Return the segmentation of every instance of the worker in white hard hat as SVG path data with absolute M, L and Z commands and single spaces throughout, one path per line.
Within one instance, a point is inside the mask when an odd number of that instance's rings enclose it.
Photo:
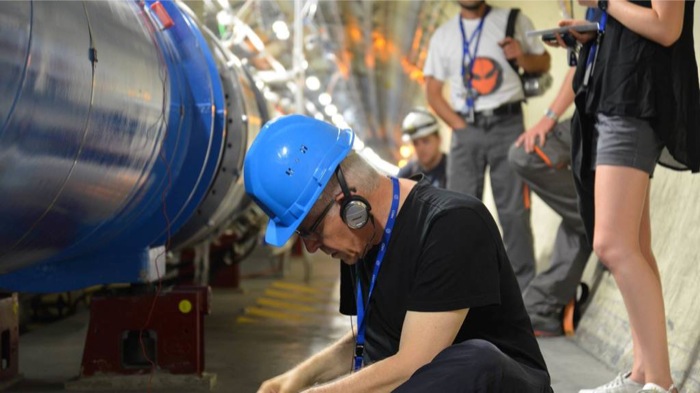
M 411 141 L 414 147 L 416 157 L 400 169 L 397 177 L 409 178 L 419 174 L 423 174 L 428 182 L 437 187 L 445 188 L 446 184 L 446 169 L 447 155 L 441 151 L 441 137 L 439 133 L 439 124 L 437 118 L 425 108 L 414 108 L 407 114 L 402 123 L 402 129 L 403 137 Z

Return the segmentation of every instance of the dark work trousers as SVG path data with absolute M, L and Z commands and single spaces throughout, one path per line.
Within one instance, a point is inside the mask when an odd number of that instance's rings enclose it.
M 537 146 L 532 154 L 526 153 L 523 147 L 511 146 L 508 159 L 514 169 L 540 198 L 563 219 L 558 227 L 549 268 L 536 276 L 523 293 L 524 303 L 533 323 L 533 328 L 554 331 L 561 328 L 561 310 L 575 295 L 588 259 L 592 250 L 587 240 L 577 203 L 577 196 L 570 166 L 571 156 L 571 142 L 570 121 L 565 121 L 556 125 L 549 135 L 544 146 Z
M 504 354 L 493 344 L 484 340 L 474 339 L 452 345 L 441 352 L 429 363 L 419 369 L 403 384 L 396 389 L 394 393 L 425 393 L 429 392 L 452 393 L 509 393 L 547 393 L 552 392 L 550 385 L 550 377 L 546 371 L 534 368 L 518 362 Z
M 508 150 L 523 130 L 523 114 L 510 114 L 499 116 L 477 116 L 475 124 L 469 124 L 467 128 L 452 131 L 451 148 L 447 163 L 447 189 L 474 196 L 482 200 L 486 167 L 490 168 L 491 184 L 499 222 L 503 231 L 503 238 L 506 250 L 521 290 L 525 289 L 535 275 L 535 263 L 529 204 L 530 193 L 529 189 L 508 164 Z

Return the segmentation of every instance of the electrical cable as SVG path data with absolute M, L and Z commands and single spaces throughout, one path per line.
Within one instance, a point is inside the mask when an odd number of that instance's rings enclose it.
M 154 258 L 157 280 L 156 290 L 145 322 L 139 332 L 139 341 L 144 358 L 150 363 L 151 367 L 149 375 L 147 391 L 152 392 L 152 379 L 157 367 L 155 361 L 148 356 L 143 338 L 144 331 L 149 327 L 158 299 L 162 292 L 162 278 L 157 261 L 161 258 L 166 258 L 167 251 L 170 247 L 171 235 L 171 223 L 167 211 L 166 199 L 169 191 L 172 187 L 172 173 L 171 168 L 166 156 L 162 143 L 159 153 L 159 158 L 162 160 L 166 170 L 166 185 L 161 194 L 162 213 L 166 224 L 166 239 L 163 251 Z M 165 110 L 167 103 L 167 89 L 168 75 L 165 64 L 160 70 L 159 74 L 162 85 L 162 94 L 163 100 L 161 114 L 155 121 L 151 128 L 157 129 L 158 125 L 162 123 L 164 126 L 163 142 L 167 139 L 169 125 Z

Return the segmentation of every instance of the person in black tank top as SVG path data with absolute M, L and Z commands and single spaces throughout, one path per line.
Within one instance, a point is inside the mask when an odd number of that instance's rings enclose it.
M 666 324 L 659 272 L 651 247 L 651 234 L 649 209 L 650 179 L 656 161 L 675 169 L 689 169 L 696 173 L 700 168 L 700 145 L 697 131 L 700 126 L 700 107 L 698 79 L 693 47 L 693 1 L 602 1 L 580 0 L 581 5 L 600 8 L 606 13 L 601 23 L 604 35 L 574 34 L 584 45 L 580 53 L 578 67 L 574 80 L 576 111 L 572 125 L 572 160 L 581 211 L 589 238 L 597 255 L 611 272 L 622 294 L 629 317 L 633 340 L 634 358 L 631 372 L 624 372 L 608 384 L 582 393 L 630 392 L 676 392 L 671 376 L 666 333 Z M 579 21 L 562 21 L 562 26 L 583 22 Z

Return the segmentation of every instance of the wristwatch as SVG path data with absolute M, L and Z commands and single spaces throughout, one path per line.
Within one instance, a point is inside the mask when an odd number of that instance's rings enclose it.
M 607 11 L 608 7 L 608 0 L 598 0 L 598 8 L 602 11 Z
M 547 108 L 544 113 L 545 117 L 546 117 L 554 121 L 555 122 L 557 122 L 559 118 L 557 114 L 550 108 Z

